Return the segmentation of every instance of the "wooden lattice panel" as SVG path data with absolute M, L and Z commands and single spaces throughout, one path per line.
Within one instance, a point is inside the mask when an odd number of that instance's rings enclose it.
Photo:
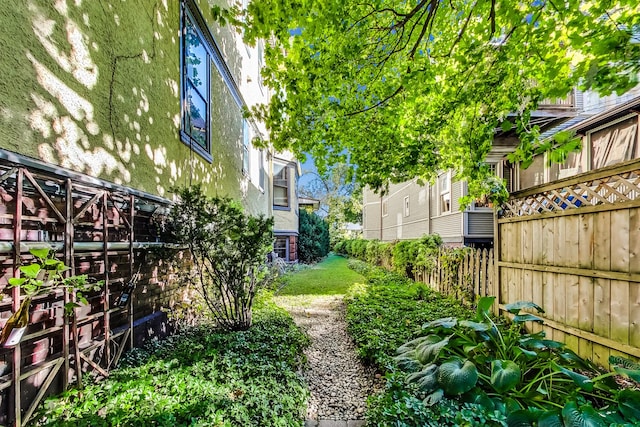
M 608 205 L 637 200 L 640 195 L 640 168 L 634 170 L 618 173 L 603 177 L 602 176 L 582 182 L 575 182 L 575 180 L 567 180 L 563 186 L 561 182 L 558 187 L 544 186 L 539 192 L 531 193 L 518 197 L 517 194 L 504 204 L 502 217 L 506 218 L 541 214 L 547 212 L 554 212 L 600 205 Z

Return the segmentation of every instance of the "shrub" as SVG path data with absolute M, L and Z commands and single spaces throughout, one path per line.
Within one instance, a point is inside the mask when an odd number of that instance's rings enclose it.
M 300 262 L 305 263 L 310 263 L 317 262 L 328 254 L 329 250 L 329 227 L 326 221 L 314 213 L 311 213 L 302 208 L 299 213 L 299 229 L 298 252 Z
M 192 257 L 196 273 L 188 277 L 197 288 L 212 316 L 220 326 L 228 330 L 247 330 L 251 325 L 253 299 L 258 288 L 267 282 L 267 272 L 265 264 L 267 253 L 272 250 L 272 219 L 245 215 L 239 205 L 228 198 L 206 197 L 203 193 L 200 185 L 177 189 L 179 200 L 173 207 L 169 215 L 168 227 L 174 241 L 187 245 Z

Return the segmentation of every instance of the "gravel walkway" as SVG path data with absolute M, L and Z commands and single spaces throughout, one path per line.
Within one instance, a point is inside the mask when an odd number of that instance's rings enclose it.
M 308 364 L 304 376 L 309 386 L 311 394 L 307 411 L 308 425 L 316 425 L 312 422 L 320 420 L 320 425 L 334 425 L 326 423 L 321 420 L 344 420 L 346 426 L 346 420 L 363 420 L 366 407 L 366 398 L 381 386 L 382 380 L 372 369 L 364 367 L 357 356 L 354 344 L 347 333 L 344 315 L 345 307 L 341 296 L 315 296 L 297 305 L 296 299 L 284 299 L 278 303 L 289 311 L 298 326 L 308 333 L 311 339 L 311 345 L 305 352 L 308 359 Z M 361 423 L 350 423 L 347 425 L 361 425 Z

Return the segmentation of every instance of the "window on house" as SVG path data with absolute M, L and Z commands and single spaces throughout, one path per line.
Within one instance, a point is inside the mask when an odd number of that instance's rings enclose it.
M 386 199 L 382 200 L 382 204 L 381 208 L 382 212 L 382 216 L 387 216 L 388 214 L 388 201 L 389 200 Z
M 210 134 L 210 61 L 210 53 L 204 39 L 202 31 L 198 27 L 195 20 L 186 8 L 183 13 L 181 46 L 182 60 L 182 67 L 181 71 L 182 85 L 181 99 L 182 103 L 182 128 L 181 139 L 194 150 L 207 159 L 211 161 Z
M 404 201 L 404 216 L 407 217 L 409 216 L 409 196 L 405 196 Z
M 248 122 L 245 118 L 243 121 L 243 130 L 242 134 L 243 138 L 243 174 L 248 176 L 250 172 L 250 140 L 251 142 L 250 127 Z
M 448 173 L 442 175 L 438 178 L 440 197 L 440 214 L 447 213 L 451 211 L 451 202 L 450 181 L 450 177 Z
M 274 162 L 273 169 L 274 167 L 273 178 L 273 203 L 274 207 L 289 208 L 289 191 L 290 177 L 289 168 L 283 163 Z
M 264 165 L 265 161 L 264 156 L 264 150 L 261 149 L 259 152 L 259 188 L 264 191 L 265 185 L 265 177 L 266 173 Z
M 633 117 L 615 125 L 590 133 L 591 151 L 591 169 L 593 170 L 619 163 L 639 157 L 639 153 L 635 152 L 638 121 L 637 117 Z
M 257 43 L 258 70 L 257 71 L 258 75 L 257 76 L 260 89 L 263 91 L 263 80 L 261 72 L 263 68 L 264 64 L 264 43 L 261 39 Z
M 288 260 L 288 248 L 289 238 L 286 236 L 280 236 L 276 238 L 274 244 L 274 251 L 277 256 L 282 259 Z

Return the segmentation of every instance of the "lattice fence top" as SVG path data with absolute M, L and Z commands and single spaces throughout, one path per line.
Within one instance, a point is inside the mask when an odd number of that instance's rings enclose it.
M 503 206 L 502 218 L 534 215 L 549 212 L 554 212 L 599 205 L 607 205 L 631 201 L 640 198 L 640 168 L 604 177 L 601 176 L 590 180 L 586 179 L 582 182 L 568 181 L 564 186 L 560 185 L 555 188 L 544 187 L 539 192 L 509 199 Z

